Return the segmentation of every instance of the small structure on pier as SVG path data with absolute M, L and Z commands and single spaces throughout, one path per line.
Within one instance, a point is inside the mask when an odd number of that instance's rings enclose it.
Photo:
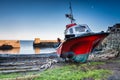
M 35 38 L 34 43 L 35 44 L 39 44 L 40 42 L 40 38 Z

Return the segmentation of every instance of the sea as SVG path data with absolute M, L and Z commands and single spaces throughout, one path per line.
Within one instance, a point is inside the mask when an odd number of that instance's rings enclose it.
M 47 54 L 51 53 L 56 52 L 56 49 L 54 48 L 34 48 L 33 45 L 33 40 L 20 40 L 20 48 L 16 48 L 11 50 L 0 50 L 0 54 Z

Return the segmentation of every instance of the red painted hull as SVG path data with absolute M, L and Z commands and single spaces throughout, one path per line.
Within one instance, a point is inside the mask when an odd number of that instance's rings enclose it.
M 89 33 L 91 34 L 86 34 L 79 37 L 72 38 L 68 39 L 61 44 L 57 50 L 57 52 L 59 55 L 69 52 L 74 52 L 74 53 L 76 56 L 82 54 L 87 54 L 91 52 L 106 36 L 108 36 L 109 33 Z

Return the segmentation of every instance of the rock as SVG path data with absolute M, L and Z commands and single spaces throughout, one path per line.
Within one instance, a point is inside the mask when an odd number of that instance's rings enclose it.
M 109 35 L 106 39 L 104 43 L 106 44 L 106 48 L 113 49 L 120 51 L 120 44 L 119 46 L 120 42 L 120 36 L 119 38 L 120 34 L 120 23 L 116 24 L 110 27 L 109 26 L 107 31 L 110 33 Z
M 89 60 L 106 60 L 111 59 L 116 57 L 119 53 L 118 51 L 111 49 L 107 49 L 109 50 L 100 51 L 99 53 L 95 54 L 97 52 L 90 54 L 90 55 L 88 59 Z
M 6 45 L 2 44 L 4 45 L 0 46 L 0 50 L 10 50 L 14 48 L 10 45 Z
M 120 45 L 119 45 L 120 44 L 120 37 L 119 36 L 120 36 L 120 23 L 118 23 L 110 27 L 109 26 L 107 32 L 111 33 L 102 42 L 97 48 L 97 50 L 101 49 L 108 52 L 103 52 L 106 53 L 109 52 L 110 54 L 109 56 L 112 55 L 112 56 L 115 55 L 116 57 L 119 57 L 120 56 L 119 53 L 120 53 Z M 109 50 L 112 50 L 112 52 L 109 51 Z M 114 52 L 114 51 L 117 51 L 117 52 Z M 113 51 L 113 50 L 115 50 Z M 112 53 L 113 52 L 113 53 Z

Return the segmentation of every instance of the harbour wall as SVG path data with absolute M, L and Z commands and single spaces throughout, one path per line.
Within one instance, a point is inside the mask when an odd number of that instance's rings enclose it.
M 48 47 L 50 48 L 55 47 L 53 48 L 57 47 L 60 42 L 59 42 L 56 40 L 40 40 L 40 38 L 35 38 L 34 42 L 33 43 L 33 47 L 36 48 L 37 47 L 41 48 Z
M 4 50 L 16 48 L 20 48 L 20 41 L 18 40 L 0 40 L 0 49 L 2 50 L 3 49 Z

